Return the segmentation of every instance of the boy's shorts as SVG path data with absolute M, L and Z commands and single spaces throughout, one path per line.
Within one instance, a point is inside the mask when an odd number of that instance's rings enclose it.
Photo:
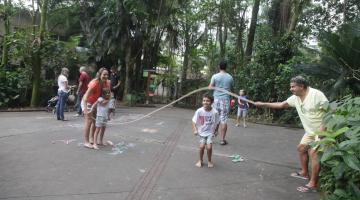
M 202 136 L 198 136 L 200 137 L 199 143 L 202 144 L 212 144 L 212 136 L 208 136 L 206 137 Z
M 220 123 L 222 124 L 226 124 L 228 119 L 228 117 L 230 106 L 230 100 L 228 99 L 215 99 L 213 104 L 212 106 L 219 114 Z
M 240 117 L 246 117 L 247 115 L 248 110 L 244 109 L 242 109 L 238 108 L 237 112 L 237 116 Z
M 96 119 L 95 125 L 97 128 L 106 127 L 107 117 L 99 116 L 97 116 Z

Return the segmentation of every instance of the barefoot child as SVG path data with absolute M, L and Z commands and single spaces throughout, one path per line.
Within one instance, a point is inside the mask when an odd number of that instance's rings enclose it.
M 244 90 L 240 90 L 239 93 L 240 97 L 238 99 L 238 105 L 237 118 L 237 122 L 236 126 L 239 126 L 240 122 L 240 118 L 244 119 L 243 120 L 243 127 L 245 128 L 247 127 L 246 122 L 246 117 L 248 112 L 249 106 L 249 104 L 245 101 L 243 101 L 247 99 L 246 95 L 245 97 L 245 92 Z
M 203 163 L 203 158 L 205 147 L 207 147 L 208 165 L 209 169 L 213 167 L 212 159 L 212 137 L 217 134 L 217 132 L 219 125 L 219 116 L 215 109 L 214 110 L 211 106 L 214 100 L 212 96 L 208 94 L 204 94 L 202 102 L 203 107 L 199 108 L 195 113 L 192 119 L 192 126 L 194 135 L 199 135 L 200 139 L 199 144 L 200 142 L 199 149 L 200 158 L 196 165 L 198 167 L 202 167 Z
M 99 149 L 98 145 L 105 145 L 105 143 L 103 141 L 104 134 L 106 127 L 106 123 L 108 118 L 109 104 L 110 97 L 111 95 L 110 90 L 109 90 L 105 88 L 102 91 L 102 96 L 98 98 L 97 103 L 96 101 L 97 106 L 97 110 L 96 121 L 95 123 L 96 129 L 94 133 L 94 141 L 93 148 L 95 149 Z M 99 133 L 100 135 L 99 141 L 98 139 Z

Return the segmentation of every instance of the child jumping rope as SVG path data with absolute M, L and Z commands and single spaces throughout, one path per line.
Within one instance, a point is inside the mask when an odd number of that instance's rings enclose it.
M 216 136 L 219 125 L 219 114 L 211 106 L 214 100 L 212 96 L 208 94 L 204 94 L 202 101 L 203 106 L 196 111 L 192 119 L 192 126 L 194 135 L 199 135 L 200 139 L 199 144 L 200 142 L 199 149 L 200 158 L 196 165 L 198 167 L 202 167 L 203 163 L 203 158 L 205 147 L 205 145 L 207 149 L 208 163 L 208 167 L 211 168 L 213 167 L 212 158 L 212 137 Z
M 246 117 L 248 112 L 249 106 L 249 104 L 245 101 L 243 101 L 247 99 L 246 95 L 245 97 L 245 92 L 244 90 L 240 90 L 239 93 L 240 97 L 238 97 L 238 104 L 237 117 L 237 121 L 236 126 L 239 126 L 240 122 L 240 118 L 244 119 L 243 120 L 243 127 L 245 128 L 247 127 L 246 122 Z

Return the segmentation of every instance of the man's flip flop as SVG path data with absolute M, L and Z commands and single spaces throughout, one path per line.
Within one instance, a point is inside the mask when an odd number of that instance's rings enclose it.
M 303 176 L 299 173 L 301 172 L 293 172 L 295 173 L 291 173 L 291 176 L 295 178 L 303 179 L 304 180 L 308 180 L 309 178 L 305 176 Z
M 297 188 L 297 191 L 304 193 L 314 193 L 318 192 L 316 188 L 310 187 L 306 185 L 305 186 L 301 186 Z
M 220 145 L 226 145 L 227 143 L 227 141 L 225 140 L 221 140 L 220 143 Z

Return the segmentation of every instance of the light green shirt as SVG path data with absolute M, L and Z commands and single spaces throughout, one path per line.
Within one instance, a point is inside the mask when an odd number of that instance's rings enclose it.
M 320 91 L 316 89 L 312 88 L 309 87 L 309 91 L 305 98 L 303 102 L 301 100 L 299 96 L 293 95 L 286 100 L 286 101 L 290 107 L 295 107 L 297 111 L 301 121 L 306 133 L 310 134 L 314 134 L 314 132 L 318 131 L 322 122 L 322 118 L 324 114 L 324 112 L 321 108 L 322 105 L 326 102 L 328 102 L 328 100 L 324 94 Z

